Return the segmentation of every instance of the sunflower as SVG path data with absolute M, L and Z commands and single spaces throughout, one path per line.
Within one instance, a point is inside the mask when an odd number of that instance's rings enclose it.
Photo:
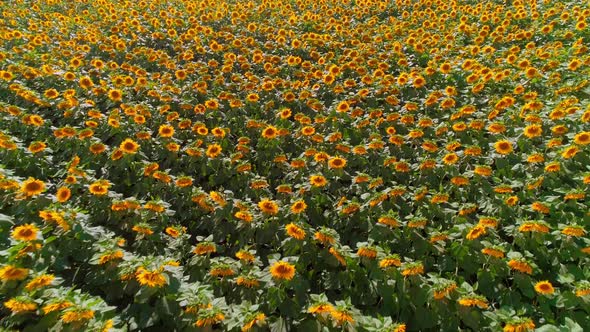
M 480 225 L 477 225 L 472 228 L 471 228 L 466 236 L 466 237 L 468 240 L 472 240 L 476 239 L 485 234 L 486 234 L 486 229 L 484 226 Z
M 165 233 L 169 235 L 174 238 L 177 238 L 181 233 L 178 228 L 174 227 L 168 227 L 165 229 Z
M 590 132 L 581 132 L 577 134 L 576 134 L 574 138 L 574 142 L 579 145 L 585 145 L 590 144 Z
M 357 254 L 357 255 L 361 257 L 365 257 L 369 259 L 375 259 L 377 255 L 377 251 L 375 249 L 368 247 L 362 247 L 358 249 Z
M 197 244 L 193 252 L 194 254 L 202 256 L 202 255 L 206 255 L 217 252 L 216 251 L 216 247 L 214 243 L 210 242 L 203 242 L 198 244 Z
M 84 89 L 88 89 L 92 87 L 94 85 L 92 80 L 90 77 L 86 76 L 83 77 L 79 79 L 79 86 Z
M 122 158 L 125 153 L 119 148 L 118 148 L 114 150 L 110 157 L 112 161 L 113 160 L 118 160 Z
M 270 271 L 271 275 L 276 279 L 281 280 L 290 280 L 294 277 L 295 273 L 295 266 L 287 262 L 281 261 L 277 262 L 276 262 L 271 266 Z
M 254 261 L 256 257 L 251 253 L 245 250 L 239 250 L 235 255 L 239 260 L 244 261 L 250 263 L 254 262 Z
M 328 167 L 334 169 L 340 169 L 345 167 L 347 162 L 346 159 L 339 157 L 333 157 L 328 160 Z
M 209 275 L 220 278 L 229 277 L 233 276 L 236 273 L 230 265 L 228 264 L 220 263 L 222 264 L 217 264 L 212 267 L 209 272 Z
M 289 223 L 289 224 L 285 226 L 286 232 L 289 236 L 298 240 L 302 240 L 305 238 L 306 232 L 300 227 L 293 223 Z
M 513 146 L 512 143 L 506 140 L 498 140 L 494 145 L 494 147 L 497 153 L 504 155 L 510 154 L 513 150 Z
M 199 314 L 199 318 L 194 324 L 195 326 L 200 327 L 211 326 L 216 324 L 224 320 L 226 318 L 225 317 L 222 313 L 213 311 L 210 311 L 203 314 Z
M 574 157 L 580 150 L 577 146 L 569 146 L 564 149 L 561 154 L 563 158 L 568 159 L 570 159 Z
M 497 258 L 503 258 L 505 255 L 504 251 L 494 248 L 484 248 L 481 250 L 482 254 L 483 254 Z
M 540 163 L 545 161 L 543 160 L 545 160 L 543 155 L 538 153 L 536 153 L 527 157 L 527 162 L 530 163 Z
M 260 325 L 264 324 L 265 322 L 266 317 L 264 313 L 263 313 L 258 312 L 255 316 L 250 318 L 246 324 L 242 326 L 241 331 L 244 332 L 250 331 L 255 324 Z
M 476 174 L 481 176 L 486 177 L 491 175 L 493 171 L 490 166 L 484 165 L 479 165 L 475 167 L 474 172 Z
M 204 106 L 209 109 L 213 109 L 214 110 L 219 108 L 219 104 L 217 100 L 212 99 L 205 101 Z
M 459 298 L 458 302 L 461 306 L 468 307 L 474 307 L 476 306 L 482 309 L 487 309 L 488 307 L 488 303 L 486 299 L 482 296 L 474 295 L 467 295 L 460 298 Z
M 507 323 L 503 329 L 503 332 L 523 332 L 532 331 L 535 329 L 535 325 L 533 321 L 529 318 L 517 318 Z
M 281 119 L 288 119 L 292 114 L 292 113 L 291 109 L 287 108 L 283 108 L 285 109 L 280 110 L 279 115 Z
M 182 70 L 179 70 L 175 71 L 175 76 L 178 80 L 182 80 L 186 79 L 187 75 L 187 73 L 186 71 L 181 69 Z
M 158 271 L 159 270 L 149 271 L 141 267 L 137 269 L 136 277 L 137 281 L 143 286 L 146 286 L 154 288 L 160 287 L 166 284 L 167 281 L 163 274 Z
M 348 112 L 350 108 L 350 104 L 346 101 L 341 101 L 337 106 L 336 108 L 337 112 L 343 113 Z
M 53 99 L 57 98 L 59 96 L 59 92 L 55 89 L 52 88 L 50 89 L 45 90 L 44 95 L 46 98 Z
M 33 290 L 47 286 L 51 284 L 55 278 L 55 276 L 51 274 L 44 274 L 35 278 L 26 284 L 25 289 L 29 291 Z
M 402 275 L 405 276 L 411 276 L 420 274 L 424 273 L 424 267 L 421 262 L 415 262 L 411 263 L 405 263 L 402 267 Z
M 447 74 L 451 72 L 452 68 L 451 64 L 447 62 L 444 63 L 439 66 L 439 71 L 444 74 Z
M 536 124 L 533 124 L 526 127 L 525 127 L 524 131 L 524 135 L 529 138 L 533 138 L 536 137 L 541 136 L 542 132 L 542 128 L 541 126 Z
M 277 203 L 271 200 L 267 199 L 264 199 L 258 203 L 258 206 L 263 213 L 271 215 L 275 215 L 278 213 L 279 209 Z
M 63 203 L 69 200 L 71 196 L 71 191 L 69 188 L 65 187 L 61 187 L 57 190 L 56 197 L 58 202 Z
M 510 206 L 514 206 L 518 203 L 519 199 L 517 196 L 513 195 L 511 196 L 509 196 L 505 201 L 506 205 Z
M 548 281 L 539 281 L 541 282 L 537 282 L 534 287 L 536 292 L 540 294 L 547 295 L 553 294 L 554 292 L 554 288 L 552 284 Z
M 29 270 L 25 268 L 20 268 L 10 265 L 6 265 L 1 268 L 0 269 L 0 280 L 4 281 L 21 280 L 25 279 L 28 276 Z
M 545 169 L 546 172 L 556 172 L 560 171 L 561 167 L 559 162 L 551 162 L 547 164 L 544 169 Z
M 380 268 L 386 268 L 394 266 L 396 267 L 400 267 L 401 265 L 401 261 L 399 257 L 400 256 L 393 254 L 395 255 L 390 255 L 380 260 L 379 265 Z
M 12 312 L 16 314 L 21 313 L 37 310 L 37 304 L 29 300 L 24 301 L 16 298 L 12 298 L 5 302 L 4 301 L 4 306 L 10 310 Z
M 540 212 L 544 214 L 548 214 L 550 212 L 550 208 L 544 204 L 540 202 L 536 201 L 531 204 L 531 209 L 535 211 Z
M 108 91 L 108 98 L 113 101 L 118 102 L 122 101 L 122 97 L 123 95 L 121 91 L 121 90 L 116 89 L 112 89 Z
M 169 138 L 173 136 L 175 131 L 173 127 L 167 124 L 165 124 L 160 126 L 158 132 L 159 136 L 166 138 Z
M 104 144 L 100 143 L 94 143 L 89 147 L 89 151 L 95 155 L 99 155 L 100 154 L 106 150 L 106 146 Z
M 85 321 L 89 320 L 93 318 L 94 318 L 94 311 L 92 310 L 77 309 L 75 310 L 68 311 L 61 315 L 61 320 L 65 323 L 69 323 Z
M 99 180 L 89 185 L 89 189 L 90 193 L 96 196 L 103 196 L 107 194 L 110 186 L 109 182 L 105 180 Z
M 321 175 L 312 175 L 309 180 L 311 185 L 315 187 L 323 187 L 328 183 L 325 177 Z
M 46 144 L 44 142 L 36 141 L 30 144 L 28 148 L 29 151 L 34 154 L 41 152 L 46 148 Z
M 121 250 L 114 250 L 116 251 L 112 251 L 102 254 L 99 259 L 98 263 L 99 265 L 103 265 L 109 262 L 111 262 L 119 260 L 123 258 L 124 254 Z
M 354 320 L 351 314 L 348 310 L 343 309 L 339 310 L 335 309 L 330 312 L 330 316 L 335 320 L 336 325 L 342 325 L 346 323 L 354 323 Z
M 315 128 L 311 126 L 306 126 L 301 129 L 301 133 L 305 136 L 310 136 L 314 134 L 315 132 Z
M 42 307 L 42 310 L 45 315 L 55 311 L 59 311 L 73 306 L 72 302 L 66 301 L 57 301 L 53 300 L 53 301 L 46 305 Z
M 586 233 L 586 231 L 580 226 L 576 226 L 568 226 L 564 228 L 561 232 L 562 234 L 574 237 L 580 237 L 585 235 Z
M 443 157 L 443 162 L 447 165 L 452 165 L 456 163 L 459 159 L 459 156 L 456 154 L 452 152 L 447 154 Z
M 334 308 L 330 303 L 326 303 L 324 302 L 325 303 L 320 303 L 313 305 L 312 306 L 308 308 L 307 312 L 313 314 L 320 314 L 333 312 Z
M 272 126 L 267 126 L 262 132 L 262 136 L 267 139 L 272 139 L 276 137 L 278 133 L 278 131 L 276 127 Z
M 212 159 L 215 158 L 221 154 L 222 150 L 221 146 L 217 144 L 213 144 L 209 145 L 206 151 L 207 158 L 208 157 Z
M 134 154 L 138 151 L 139 147 L 140 147 L 138 143 L 129 138 L 127 138 L 120 144 L 119 148 L 123 153 L 130 154 Z
M 76 77 L 76 75 L 74 73 L 70 72 L 66 72 L 65 74 L 64 72 L 64 76 L 63 74 L 65 80 L 71 81 L 75 79 Z
M 246 211 L 239 211 L 234 214 L 234 217 L 248 223 L 252 222 L 253 218 L 252 214 L 250 212 Z
M 29 197 L 37 196 L 43 192 L 45 188 L 45 183 L 40 180 L 30 177 L 22 183 L 20 191 L 26 196 Z
M 439 300 L 443 299 L 444 297 L 448 295 L 456 289 L 457 289 L 457 286 L 455 282 L 448 282 L 441 285 L 440 284 L 437 288 L 436 287 L 433 295 L 434 299 Z
M 522 260 L 511 259 L 508 263 L 507 263 L 510 268 L 517 271 L 531 275 L 533 271 L 532 267 L 526 262 Z
M 248 277 L 240 276 L 236 278 L 236 284 L 239 286 L 243 286 L 249 288 L 257 287 L 260 285 L 260 281 L 257 279 L 253 277 Z
M 23 224 L 25 225 L 18 226 L 14 228 L 11 234 L 12 238 L 16 239 L 15 240 L 27 242 L 32 241 L 37 239 L 37 235 L 39 230 L 34 224 Z
M 304 212 L 307 207 L 306 203 L 302 200 L 299 200 L 292 204 L 291 208 L 291 212 L 295 214 L 298 214 Z
M 424 86 L 425 86 L 426 82 L 425 78 L 421 76 L 418 76 L 414 78 L 412 83 L 414 88 L 420 88 Z
M 175 185 L 182 188 L 190 186 L 193 184 L 193 179 L 190 177 L 186 176 L 178 178 L 175 182 Z
M 392 227 L 398 227 L 400 226 L 399 222 L 395 217 L 387 216 L 382 216 L 378 218 L 378 223 Z

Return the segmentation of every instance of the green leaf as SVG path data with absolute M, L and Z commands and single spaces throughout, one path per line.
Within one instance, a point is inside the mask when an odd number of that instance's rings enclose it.
M 547 324 L 540 327 L 535 330 L 537 332 L 558 332 L 562 330 L 555 326 L 550 324 Z
M 277 320 L 269 325 L 270 329 L 271 332 L 288 332 L 287 324 L 286 320 L 281 317 L 280 316 Z
M 565 325 L 566 326 L 562 327 L 561 331 L 578 332 L 583 332 L 584 330 L 579 324 L 568 317 L 566 317 L 565 320 Z

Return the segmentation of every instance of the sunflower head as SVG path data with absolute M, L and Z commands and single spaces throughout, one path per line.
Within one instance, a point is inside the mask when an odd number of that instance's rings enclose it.
M 273 278 L 280 280 L 290 280 L 294 277 L 295 273 L 295 266 L 287 262 L 282 261 L 278 261 L 271 266 L 270 271 Z
M 30 197 L 36 196 L 42 193 L 45 189 L 45 184 L 43 181 L 30 177 L 22 183 L 21 190 L 21 194 L 22 192 L 25 196 Z

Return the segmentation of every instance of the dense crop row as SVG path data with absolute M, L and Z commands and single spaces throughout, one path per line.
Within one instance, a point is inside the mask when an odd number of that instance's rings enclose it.
M 322 330 L 411 331 L 470 329 L 476 331 L 579 331 L 590 328 L 590 239 L 585 228 L 590 219 L 588 188 L 590 184 L 590 113 L 588 1 L 458 1 L 362 0 L 280 1 L 276 0 L 32 1 L 17 0 L 0 2 L 0 295 L 0 326 L 9 330 L 100 331 L 133 330 L 153 331 L 228 330 L 318 331 Z

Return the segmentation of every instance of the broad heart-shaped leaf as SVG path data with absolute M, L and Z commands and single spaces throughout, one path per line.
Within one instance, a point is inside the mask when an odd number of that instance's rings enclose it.
M 559 332 L 564 331 L 554 325 L 548 324 L 545 325 L 541 326 L 536 329 L 535 328 L 535 332 Z
M 298 330 L 301 331 L 318 332 L 322 331 L 322 328 L 320 324 L 317 320 L 313 319 L 306 319 L 298 326 Z
M 409 290 L 409 294 L 413 304 L 417 306 L 421 306 L 426 303 L 426 302 L 428 298 L 428 289 L 424 287 L 413 287 Z
M 51 313 L 43 316 L 37 323 L 36 325 L 30 325 L 26 327 L 23 331 L 23 332 L 27 332 L 46 331 L 53 327 L 59 319 L 59 313 L 55 312 L 56 313 Z
M 269 311 L 274 311 L 281 304 L 285 297 L 286 296 L 284 291 L 283 290 L 276 287 L 271 287 L 273 288 L 270 288 L 267 294 L 267 302 L 269 307 Z
M 467 246 L 463 245 L 458 242 L 453 242 L 451 246 L 451 254 L 459 261 L 463 260 L 468 254 L 469 253 L 469 249 Z
M 409 325 L 411 326 L 411 330 L 421 330 L 419 331 L 430 329 L 436 326 L 440 325 L 439 317 L 434 314 L 433 311 L 427 308 L 421 306 L 416 308 L 412 321 Z
M 158 290 L 157 288 L 149 287 L 141 287 L 138 293 L 136 294 L 135 299 L 137 303 L 146 303 L 152 295 L 159 291 Z
M 535 297 L 535 292 L 534 287 L 532 283 L 532 279 L 528 276 L 524 274 L 520 273 L 516 273 L 514 277 L 514 280 L 517 286 L 521 293 L 527 297 L 531 298 Z
M 270 330 L 272 332 L 287 332 L 289 331 L 287 323 L 285 319 L 281 317 L 280 317 L 274 322 L 269 324 Z
M 565 320 L 565 327 L 564 325 L 561 329 L 561 331 L 566 332 L 564 331 L 573 332 L 582 332 L 585 330 L 579 324 L 568 317 L 566 317 Z M 586 316 L 586 318 L 586 324 L 588 321 Z
M 158 299 L 156 303 L 156 309 L 158 313 L 162 316 L 168 316 L 177 315 L 179 311 L 178 309 L 177 302 L 164 297 L 159 299 Z
M 130 324 L 137 326 L 138 329 L 143 329 L 147 328 L 156 324 L 159 319 L 158 315 L 154 309 L 154 308 L 146 304 L 133 304 L 130 308 L 129 312 L 133 317 Z
M 480 330 L 481 326 L 480 326 L 482 319 L 482 315 L 478 309 L 472 308 L 460 307 L 458 312 L 461 320 L 464 324 L 476 331 Z
M 478 291 L 483 295 L 487 297 L 492 297 L 494 296 L 498 286 L 493 277 L 491 271 L 482 269 L 478 273 Z
M 575 295 L 574 292 L 569 291 L 565 291 L 560 294 L 561 295 L 557 297 L 557 300 L 555 306 L 559 308 L 563 308 L 566 310 L 573 310 L 581 303 L 580 298 Z

